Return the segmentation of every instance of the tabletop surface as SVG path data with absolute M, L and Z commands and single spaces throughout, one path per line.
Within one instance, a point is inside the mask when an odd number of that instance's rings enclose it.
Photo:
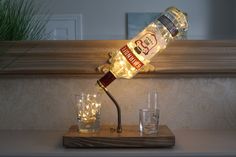
M 150 156 L 236 156 L 236 130 L 198 130 L 181 129 L 173 131 L 176 137 L 176 143 L 173 148 L 165 149 L 67 149 L 62 146 L 62 137 L 65 131 L 42 131 L 20 130 L 22 131 L 14 130 L 4 130 L 0 131 L 0 156 L 86 156 L 115 156 L 134 156 L 138 157 L 145 156 L 145 157 Z

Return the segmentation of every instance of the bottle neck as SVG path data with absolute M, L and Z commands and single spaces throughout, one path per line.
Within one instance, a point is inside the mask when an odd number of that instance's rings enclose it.
M 112 82 L 116 79 L 115 75 L 110 71 L 106 73 L 102 78 L 98 80 L 98 83 L 99 85 L 104 87 L 105 88 Z
M 172 37 L 175 37 L 179 32 L 176 26 L 175 25 L 167 16 L 163 15 L 159 17 L 158 20 L 159 21 L 165 26 L 170 33 L 171 33 Z

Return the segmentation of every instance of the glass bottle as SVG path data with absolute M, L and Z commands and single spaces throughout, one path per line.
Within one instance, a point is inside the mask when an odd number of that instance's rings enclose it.
M 123 47 L 116 51 L 116 53 L 112 59 L 110 71 L 105 74 L 102 78 L 98 80 L 98 84 L 106 88 L 109 84 L 117 78 L 124 78 L 129 79 L 138 73 L 143 66 L 149 63 L 152 58 L 166 48 L 167 44 L 171 41 L 183 35 L 187 31 L 188 27 L 187 17 L 183 12 L 178 9 L 174 7 L 166 8 L 166 11 L 158 18 L 147 26 L 144 30 L 137 34 L 137 36 L 132 39 L 125 45 Z

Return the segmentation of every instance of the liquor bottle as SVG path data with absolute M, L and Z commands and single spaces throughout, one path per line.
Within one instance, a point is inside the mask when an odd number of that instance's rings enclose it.
M 187 31 L 188 27 L 187 17 L 183 12 L 178 9 L 174 7 L 171 7 L 166 9 L 164 13 L 161 14 L 161 16 L 147 26 L 144 30 L 137 34 L 137 36 L 132 39 L 125 45 L 123 47 L 116 51 L 116 53 L 112 59 L 111 67 L 110 71 L 105 74 L 102 78 L 98 80 L 98 84 L 104 88 L 105 88 L 113 81 L 117 78 L 124 78 L 129 79 L 133 77 L 143 66 L 150 62 L 151 58 L 152 58 L 166 48 L 167 44 L 171 41 L 182 35 Z

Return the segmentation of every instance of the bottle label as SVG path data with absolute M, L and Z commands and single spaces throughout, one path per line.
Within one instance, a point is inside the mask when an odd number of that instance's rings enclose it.
M 135 46 L 136 44 L 135 51 L 139 54 L 141 54 L 148 55 L 151 50 L 157 45 L 157 40 L 155 34 L 153 34 L 149 32 L 150 33 L 147 33 L 145 34 L 135 41 Z
M 134 49 L 134 53 L 141 56 L 145 59 L 150 61 L 150 59 L 154 56 L 167 44 L 163 37 L 162 38 L 162 34 L 160 31 L 156 26 L 155 23 L 152 23 L 148 26 L 134 38 L 130 41 L 131 44 Z
M 136 57 L 127 45 L 126 45 L 120 49 L 120 51 L 123 55 L 133 67 L 134 67 L 138 70 L 141 69 L 141 68 L 144 64 Z

